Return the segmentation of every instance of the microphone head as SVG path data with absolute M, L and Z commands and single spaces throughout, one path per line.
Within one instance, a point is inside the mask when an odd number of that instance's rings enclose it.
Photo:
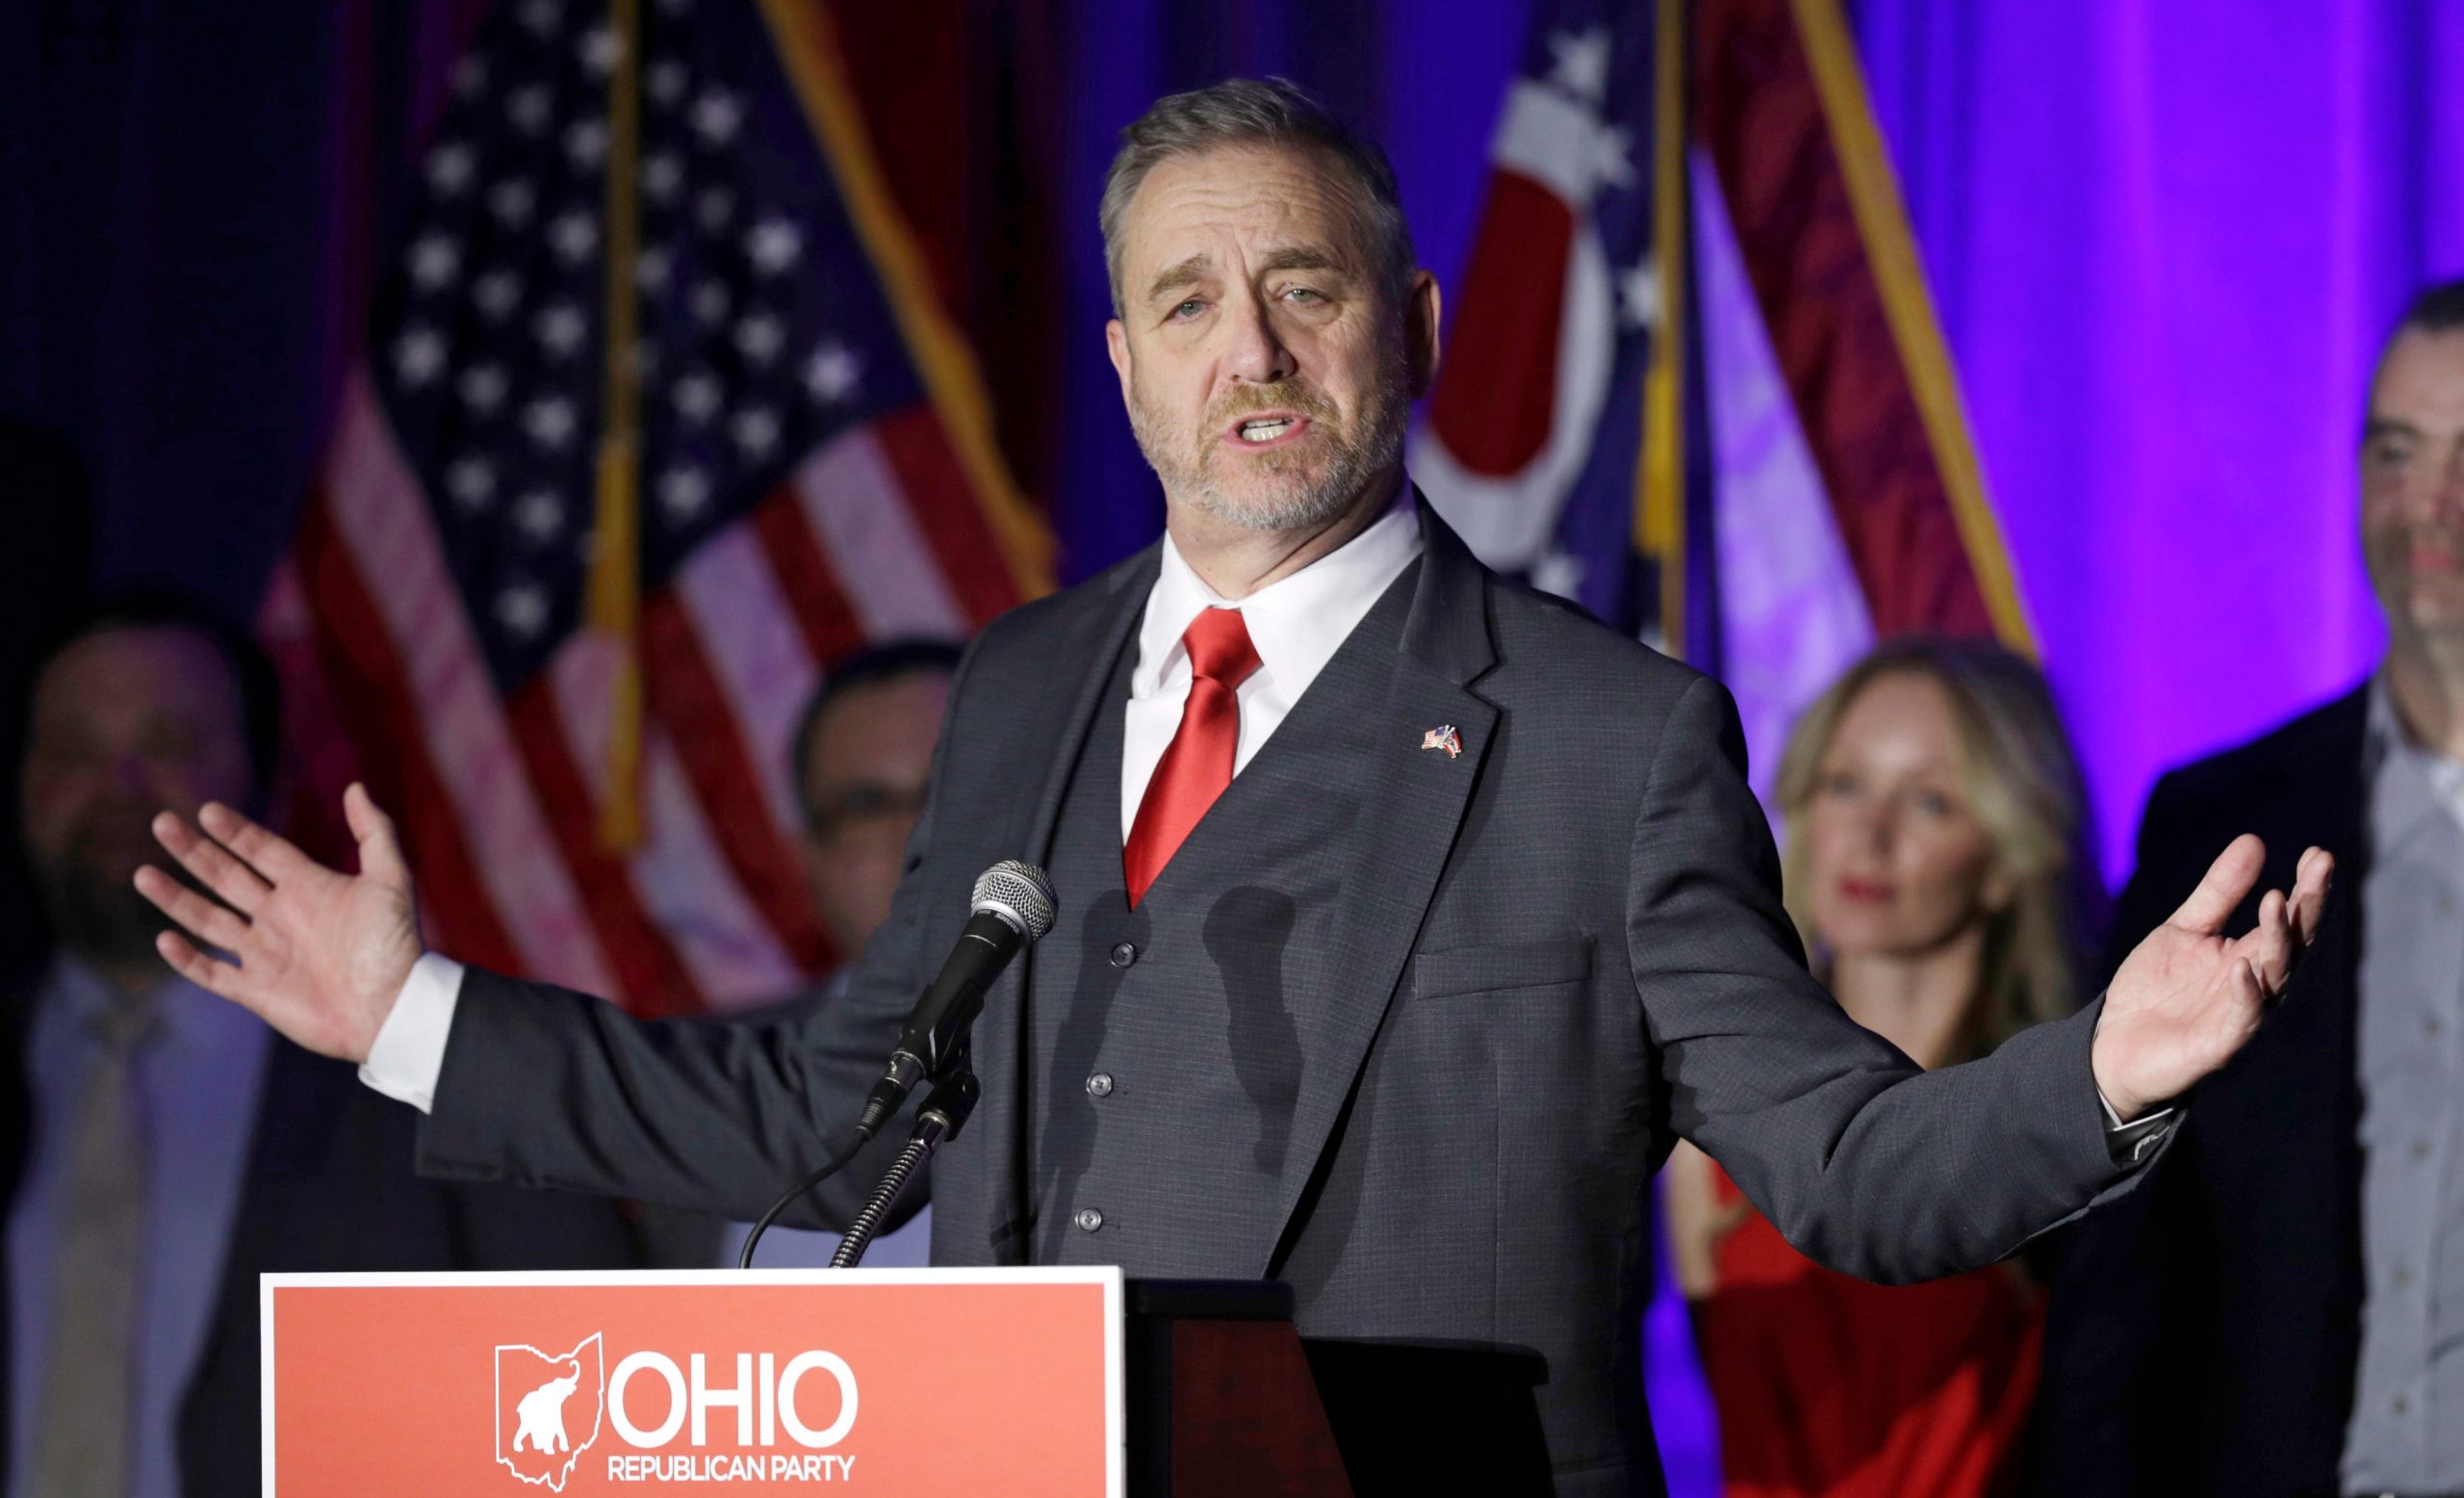
M 991 914 L 1013 927 L 1031 944 L 1050 930 L 1057 917 L 1057 902 L 1049 880 L 1040 868 L 1020 861 L 1003 861 L 985 871 L 975 884 L 971 899 L 970 914 Z

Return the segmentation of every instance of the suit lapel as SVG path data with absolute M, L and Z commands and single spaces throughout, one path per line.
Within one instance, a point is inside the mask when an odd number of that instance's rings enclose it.
M 2332 1196 L 2324 1205 L 2337 1227 L 2338 1274 L 2358 1299 L 2363 1253 L 2360 1204 L 2365 1166 L 2358 1135 L 2362 1102 L 2358 1065 L 2359 983 L 2365 913 L 2362 893 L 2373 854 L 2370 836 L 2370 791 L 2376 767 L 2369 762 L 2367 688 L 2336 705 L 2324 761 L 2340 776 L 2319 841 L 2341 858 L 2311 961 L 2321 969 L 2324 988 L 2341 1001 L 2313 1007 L 2323 1012 L 2326 1044 L 2320 1047 L 2325 1097 L 2334 1100 Z M 2279 857 L 2297 857 L 2297 848 L 2276 849 Z M 2290 888 L 2290 871 L 2281 883 Z
M 1283 1262 L 1305 1192 L 1314 1179 L 1414 945 L 1483 766 L 1499 712 L 1468 687 L 1496 662 L 1487 611 L 1488 577 L 1423 498 L 1419 505 L 1425 541 L 1419 581 L 1383 701 L 1376 705 L 1378 751 L 1362 770 L 1370 786 L 1360 826 L 1372 830 L 1351 848 L 1333 946 L 1337 959 L 1298 1016 L 1303 1072 L 1263 1273 L 1271 1278 Z M 1459 755 L 1442 747 L 1449 728 Z
M 1050 860 L 1060 810 L 1092 725 L 1101 717 L 1103 690 L 1137 628 L 1159 565 L 1160 544 L 1086 585 L 1092 598 L 1064 625 L 1045 649 L 1045 659 L 1079 664 L 1076 678 L 1061 677 L 1048 700 L 1063 703 L 1059 716 L 1018 736 L 1022 755 L 1043 765 L 1042 780 L 1016 856 L 1043 867 Z M 1024 1006 L 1030 1002 L 1035 964 L 1032 950 L 1004 976 L 988 996 L 971 1040 L 972 1061 L 985 1096 L 993 1103 L 980 1110 L 973 1126 L 981 1137 L 973 1141 L 992 1177 L 987 1227 L 989 1252 L 995 1263 L 1023 1263 L 1027 1247 L 1025 1158 L 1016 1146 L 1026 1123 L 1017 1114 L 1026 1098 L 1021 1079 Z
M 1088 585 L 1099 595 L 1051 645 L 1051 659 L 1081 663 L 1075 680 L 1064 675 L 1053 684 L 1066 687 L 1065 708 L 1050 738 L 1050 756 L 1028 828 L 1025 857 L 1040 865 L 1050 855 L 1061 807 L 1090 730 L 1100 714 L 1101 697 L 1122 649 L 1127 648 L 1142 617 L 1160 566 L 1160 542 Z
M 2287 1096 L 2308 1098 L 2331 1111 L 2335 1123 L 2323 1131 L 2288 1114 L 2281 1123 L 2302 1140 L 2323 1135 L 2328 1142 L 2328 1169 L 2295 1174 L 2293 1188 L 2314 1192 L 2314 1208 L 2349 1242 L 2349 1258 L 2358 1262 L 2358 1205 L 2364 1169 L 2359 1141 L 2358 1013 L 2364 887 L 2371 856 L 2369 798 L 2374 768 L 2369 762 L 2367 693 L 2355 692 L 2319 716 L 2316 732 L 2290 754 L 2280 801 L 2262 809 L 2270 854 L 2257 890 L 2290 888 L 2301 847 L 2314 843 L 2331 849 L 2340 860 L 2317 939 L 2281 1007 L 2266 1020 L 2277 1064 L 2287 1074 Z M 2235 917 L 2235 930 L 2255 918 L 2258 890 Z

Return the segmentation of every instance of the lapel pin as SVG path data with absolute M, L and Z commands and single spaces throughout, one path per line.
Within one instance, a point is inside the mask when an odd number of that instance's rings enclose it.
M 1456 728 L 1450 723 L 1425 732 L 1420 746 L 1424 750 L 1443 750 L 1450 760 L 1459 758 L 1462 750 Z

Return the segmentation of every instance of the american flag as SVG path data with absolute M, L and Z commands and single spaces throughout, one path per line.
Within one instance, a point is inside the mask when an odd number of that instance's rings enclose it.
M 1046 585 L 1043 533 L 1008 486 L 965 352 L 939 315 L 872 164 L 820 8 L 752 0 L 647 0 L 624 25 L 589 0 L 506 0 L 483 21 L 431 133 L 406 231 L 377 289 L 364 361 L 346 391 L 321 480 L 264 617 L 305 732 L 301 812 L 328 817 L 341 783 L 356 771 L 403 825 L 437 944 L 469 961 L 608 995 L 654 1015 L 730 1007 L 783 994 L 835 959 L 800 882 L 787 739 L 822 665 L 872 637 L 960 636 Z M 639 239 L 631 263 L 638 408 L 638 778 L 611 785 L 627 644 L 585 627 L 609 349 L 610 169 L 628 164 Z M 629 847 L 602 839 L 603 807 L 636 794 L 643 833 Z M 629 67 L 637 132 L 611 111 L 611 78 Z

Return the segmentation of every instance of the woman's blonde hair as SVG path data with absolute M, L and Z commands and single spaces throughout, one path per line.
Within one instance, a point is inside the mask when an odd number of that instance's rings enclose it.
M 1776 796 L 1787 828 L 1784 865 L 1785 903 L 1817 964 L 1827 960 L 1809 910 L 1810 854 L 1802 830 L 1828 749 L 1851 703 L 1884 676 L 1912 676 L 1935 682 L 1949 704 L 1961 753 L 1961 776 L 1967 805 L 1992 847 L 1992 867 L 2012 891 L 2007 907 L 1989 916 L 1980 990 L 1966 1026 L 1979 1055 L 2031 1024 L 2063 1016 L 2076 1007 L 2077 956 L 2093 933 L 2088 928 L 2101 913 L 2102 891 L 2090 847 L 2084 788 L 2074 754 L 2046 683 L 2034 665 L 1996 646 L 1916 637 L 1886 643 L 1857 663 L 1819 697 L 1795 723 L 1782 761 Z

